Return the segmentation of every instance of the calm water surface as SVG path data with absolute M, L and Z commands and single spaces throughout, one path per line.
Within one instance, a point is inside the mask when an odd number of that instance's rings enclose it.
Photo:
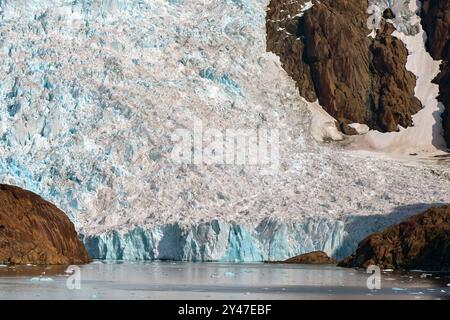
M 361 271 L 330 266 L 271 264 L 251 264 L 156 262 L 141 263 L 117 262 L 111 263 L 98 261 L 80 267 L 80 289 L 68 289 L 67 282 L 74 277 L 65 272 L 67 266 L 18 266 L 14 267 L 0 266 L 0 299 L 239 299 L 407 299 L 450 299 L 450 275 L 432 274 L 418 271 L 405 274 L 382 272 L 381 290 L 368 290 L 366 284 L 367 279 L 370 275 Z

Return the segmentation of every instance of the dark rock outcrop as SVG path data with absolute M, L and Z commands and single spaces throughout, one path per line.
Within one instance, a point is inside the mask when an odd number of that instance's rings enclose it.
M 438 99 L 442 102 L 445 108 L 443 115 L 444 136 L 447 142 L 447 145 L 450 149 L 450 1 L 446 0 L 421 0 L 422 4 L 421 17 L 421 22 L 423 27 L 427 34 L 427 38 L 426 47 L 431 56 L 436 60 L 443 60 L 441 67 L 441 71 L 434 81 L 435 83 L 439 84 L 440 92 Z
M 450 205 L 442 207 L 429 209 L 425 212 L 412 217 L 397 225 L 392 226 L 382 232 L 372 234 L 359 243 L 357 250 L 350 256 L 344 259 L 339 265 L 345 267 L 354 267 L 365 268 L 371 265 L 377 265 L 385 269 L 393 269 L 406 270 L 417 269 L 433 271 L 450 271 Z
M 334 266 L 337 262 L 328 256 L 325 252 L 319 251 L 315 251 L 290 258 L 284 261 L 284 263 L 299 264 L 334 264 Z
M 421 22 L 423 27 L 427 34 L 427 39 L 426 43 L 427 49 L 434 59 L 444 59 L 448 55 L 450 35 L 450 2 L 447 0 L 421 0 L 422 4 L 421 15 Z
M 82 243 L 78 238 L 74 226 L 66 215 L 55 206 L 33 193 L 14 186 L 0 184 L 0 263 L 13 264 L 79 264 L 88 263 L 90 259 Z
M 393 11 L 390 8 L 386 9 L 383 13 L 383 18 L 386 19 L 391 19 L 395 18 L 395 15 Z
M 395 28 L 384 20 L 374 40 L 367 35 L 372 31 L 367 28 L 367 1 L 345 0 L 336 1 L 332 0 L 313 1 L 313 7 L 301 13 L 306 1 L 272 0 L 269 5 L 266 22 L 267 40 L 267 50 L 278 55 L 285 70 L 295 80 L 301 95 L 310 102 L 318 100 L 325 110 L 338 121 L 343 132 L 349 134 L 354 134 L 347 124 L 354 123 L 367 124 L 370 128 L 385 132 L 397 130 L 399 124 L 404 127 L 412 126 L 412 115 L 418 112 L 422 106 L 420 102 L 414 95 L 416 80 L 415 75 L 406 69 L 408 52 L 403 42 L 391 35 Z

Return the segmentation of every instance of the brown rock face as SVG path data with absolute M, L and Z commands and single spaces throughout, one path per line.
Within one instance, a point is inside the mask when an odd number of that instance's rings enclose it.
M 336 264 L 336 261 L 329 257 L 325 252 L 320 251 L 316 251 L 314 252 L 308 253 L 297 256 L 286 260 L 285 263 L 300 264 Z
M 422 4 L 421 16 L 422 25 L 427 34 L 428 38 L 426 43 L 427 49 L 431 55 L 436 60 L 443 60 L 440 73 L 434 81 L 439 84 L 440 90 L 440 94 L 438 98 L 444 105 L 445 109 L 443 116 L 444 136 L 447 142 L 447 145 L 450 149 L 450 1 L 446 0 L 421 0 Z
M 13 264 L 79 264 L 88 263 L 90 259 L 82 243 L 78 238 L 74 226 L 65 214 L 55 206 L 33 193 L 13 186 L 0 184 L 0 263 Z
M 450 35 L 450 2 L 447 0 L 421 0 L 422 4 L 421 15 L 422 25 L 427 33 L 428 38 L 426 43 L 428 51 L 429 51 L 433 58 L 438 60 L 443 59 L 447 56 L 450 44 L 449 45 Z
M 385 132 L 397 130 L 399 124 L 404 127 L 412 126 L 412 116 L 422 108 L 420 101 L 413 95 L 416 81 L 414 74 L 406 70 L 408 51 L 400 40 L 392 36 L 394 28 L 385 21 L 374 39 L 368 37 L 370 31 L 367 27 L 367 1 L 347 0 L 334 1 L 334 0 L 313 1 L 313 7 L 299 14 L 306 1 L 272 0 L 269 5 L 266 22 L 267 40 L 267 50 L 278 55 L 285 70 L 295 80 L 301 95 L 310 102 L 318 100 L 325 110 L 337 120 L 345 133 L 352 134 L 347 125 L 354 122 L 366 124 L 371 128 Z
M 412 217 L 401 223 L 393 226 L 380 233 L 375 233 L 369 236 L 360 243 L 355 253 L 354 253 L 338 264 L 345 267 L 358 267 L 365 268 L 371 265 L 377 265 L 385 269 L 391 268 L 408 270 L 417 269 L 436 271 L 450 271 L 450 205 L 442 207 L 430 209 L 422 213 Z

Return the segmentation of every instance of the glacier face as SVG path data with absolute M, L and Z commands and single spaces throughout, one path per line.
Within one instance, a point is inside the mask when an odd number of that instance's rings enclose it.
M 311 218 L 301 223 L 288 223 L 265 218 L 256 228 L 217 220 L 206 223 L 201 223 L 188 228 L 181 226 L 177 223 L 159 226 L 149 230 L 137 228 L 121 234 L 117 231 L 85 238 L 84 243 L 92 258 L 114 260 L 155 260 L 215 261 L 232 262 L 273 261 L 282 260 L 300 253 L 322 250 L 333 254 L 343 241 L 344 225 L 342 221 L 334 221 L 320 218 L 316 219 Z
M 42 1 L 0 0 L 0 182 L 18 185 L 38 193 L 68 213 L 94 257 L 115 259 L 160 258 L 239 261 L 279 259 L 313 249 L 321 249 L 341 257 L 368 228 L 361 224 L 354 228 L 347 217 L 372 217 L 394 212 L 397 207 L 419 203 L 450 202 L 450 182 L 426 167 L 369 155 L 348 154 L 338 146 L 320 145 L 310 135 L 310 111 L 298 95 L 294 82 L 285 74 L 275 56 L 265 52 L 265 0 L 196 1 L 192 0 L 50 0 Z M 204 127 L 224 131 L 230 128 L 279 130 L 280 166 L 275 174 L 262 174 L 258 166 L 242 165 L 174 163 L 170 157 L 175 144 L 171 136 L 176 129 L 192 129 L 193 119 L 200 119 Z
M 342 219 L 315 217 L 294 221 L 266 218 L 257 225 L 242 224 L 217 220 L 188 226 L 176 223 L 162 225 L 149 229 L 137 228 L 124 232 L 113 231 L 97 235 L 88 236 L 83 239 L 90 256 L 96 259 L 117 260 L 162 260 L 195 261 L 247 262 L 280 261 L 301 254 L 316 251 L 322 251 L 339 260 L 351 254 L 357 246 L 358 242 L 371 233 L 379 231 L 408 217 L 414 212 L 426 209 L 428 205 L 420 205 L 412 208 L 407 206 L 388 216 L 383 215 L 363 217 L 359 216 L 352 216 Z

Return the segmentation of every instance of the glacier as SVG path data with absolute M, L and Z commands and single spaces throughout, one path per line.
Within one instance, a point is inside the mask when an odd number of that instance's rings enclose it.
M 354 154 L 344 148 L 346 142 L 331 144 L 315 141 L 311 121 L 314 115 L 299 95 L 294 83 L 283 70 L 277 57 L 265 50 L 265 12 L 268 0 L 197 1 L 193 0 L 0 0 L 0 182 L 19 186 L 37 193 L 66 212 L 75 225 L 92 256 L 101 259 L 154 259 L 244 261 L 276 260 L 313 250 L 324 250 L 337 258 L 348 254 L 367 233 L 378 230 L 421 208 L 421 204 L 450 203 L 450 182 L 445 167 L 423 162 L 392 158 L 375 153 Z M 278 171 L 264 175 L 258 165 L 174 163 L 170 156 L 175 146 L 172 135 L 177 129 L 192 129 L 194 119 L 201 119 L 203 127 L 223 132 L 229 129 L 278 130 L 280 161 Z
M 288 221 L 271 218 L 266 218 L 257 225 L 240 224 L 216 219 L 206 223 L 200 223 L 192 225 L 184 225 L 180 223 L 174 223 L 162 225 L 149 229 L 139 227 L 124 232 L 114 231 L 82 238 L 91 257 L 104 260 L 124 260 L 131 261 L 154 260 L 191 261 L 250 262 L 281 261 L 300 254 L 316 251 L 323 251 L 333 258 L 339 260 L 351 254 L 357 246 L 358 242 L 370 234 L 381 230 L 393 224 L 398 223 L 416 212 L 422 211 L 429 206 L 423 204 L 402 208 L 388 216 L 384 215 L 364 217 L 352 216 L 345 219 L 340 219 L 317 217 L 306 218 L 301 221 Z
M 344 223 L 337 221 L 332 222 L 322 219 L 312 219 L 302 224 L 281 222 L 270 219 L 265 219 L 254 229 L 242 225 L 216 220 L 206 223 L 202 223 L 188 228 L 181 226 L 177 223 L 161 226 L 148 230 L 137 228 L 122 235 L 116 231 L 84 239 L 85 245 L 91 256 L 98 259 L 117 260 L 156 260 L 209 261 L 238 262 L 273 261 L 282 260 L 302 252 L 321 250 L 329 252 L 334 252 L 341 242 L 344 228 Z

